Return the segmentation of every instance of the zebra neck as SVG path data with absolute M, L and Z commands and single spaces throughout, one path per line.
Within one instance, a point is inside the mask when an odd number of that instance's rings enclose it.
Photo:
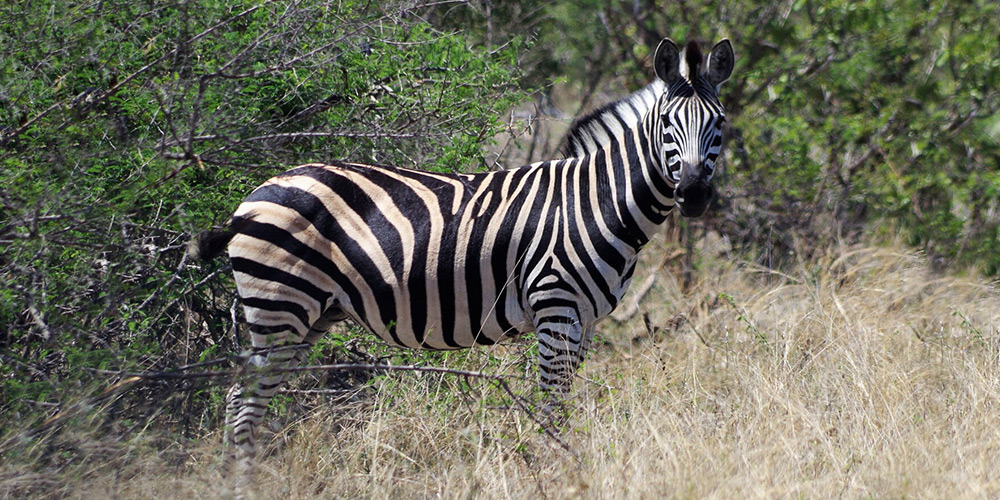
M 592 171 L 586 176 L 596 180 L 590 188 L 605 219 L 615 221 L 613 232 L 637 251 L 659 231 L 673 207 L 673 185 L 666 180 L 652 151 L 655 147 L 644 126 L 626 129 L 607 130 L 611 140 L 599 146 L 591 153 L 579 159 L 579 164 L 584 171 Z
M 607 146 L 615 138 L 608 128 L 632 129 L 641 127 L 645 115 L 657 102 L 659 98 L 665 91 L 665 84 L 657 79 L 644 88 L 622 99 L 605 105 L 575 121 L 567 133 L 566 146 L 562 149 L 567 158 L 584 156 Z
M 668 178 L 666 169 L 658 152 L 663 149 L 663 137 L 660 125 L 659 105 L 653 105 L 644 115 L 633 131 L 636 145 L 636 154 L 630 156 L 630 174 L 633 181 L 633 189 L 638 205 L 645 207 L 646 221 L 643 229 L 650 238 L 659 232 L 675 205 L 674 194 L 675 184 Z

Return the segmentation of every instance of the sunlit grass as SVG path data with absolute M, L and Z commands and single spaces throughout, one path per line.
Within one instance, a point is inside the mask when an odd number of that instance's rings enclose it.
M 372 381 L 370 398 L 336 410 L 318 400 L 312 412 L 269 435 L 269 453 L 262 459 L 253 493 L 258 498 L 675 498 L 979 498 L 1000 496 L 1000 434 L 995 423 L 1000 407 L 1000 294 L 995 287 L 972 278 L 939 275 L 928 271 L 921 257 L 893 248 L 857 247 L 835 249 L 780 273 L 726 258 L 720 243 L 705 243 L 695 284 L 684 292 L 671 263 L 661 269 L 638 314 L 623 323 L 606 321 L 575 387 L 569 421 L 556 440 L 539 430 L 539 423 L 490 382 L 438 374 L 392 374 Z M 23 463 L 4 463 L 1 489 L 24 492 L 24 481 L 42 482 L 41 494 L 53 497 L 214 497 L 232 494 L 218 472 L 221 450 L 217 433 L 196 442 L 151 445 L 155 430 L 148 430 L 146 441 L 90 450 L 91 464 L 39 469 Z M 515 345 L 444 361 L 453 368 L 523 376 L 529 364 L 521 354 L 527 346 Z M 511 379 L 515 391 L 530 397 L 531 383 Z M 668 250 L 654 243 L 648 261 Z M 644 280 L 652 265 L 637 270 L 636 283 Z

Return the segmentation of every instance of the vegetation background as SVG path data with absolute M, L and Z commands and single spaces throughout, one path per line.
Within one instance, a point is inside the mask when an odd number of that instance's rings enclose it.
M 533 378 L 530 338 L 489 350 L 445 354 L 400 352 L 351 330 L 337 331 L 313 353 L 314 364 L 363 361 L 441 366 L 501 376 L 506 384 L 447 374 L 319 371 L 298 377 L 272 408 L 270 443 L 261 471 L 260 496 L 629 497 L 826 496 L 919 497 L 1000 495 L 1000 437 L 995 428 L 1000 382 L 1000 296 L 993 281 L 1000 270 L 1000 46 L 996 2 L 896 1 L 667 2 L 648 0 L 523 1 L 112 1 L 13 1 L 0 4 L 0 497 L 197 496 L 227 493 L 217 474 L 220 401 L 228 380 L 187 375 L 239 366 L 238 307 L 224 261 L 207 266 L 184 261 L 185 244 L 194 233 L 225 220 L 246 193 L 266 178 L 292 165 L 340 158 L 464 173 L 552 158 L 573 117 L 641 87 L 650 80 L 649 53 L 661 38 L 733 41 L 738 65 L 722 96 L 730 117 L 716 206 L 700 221 L 677 221 L 647 250 L 628 301 L 604 327 L 578 382 L 568 431 L 556 436 L 541 432 L 530 407 L 520 406 Z M 138 382 L 121 373 L 161 373 Z

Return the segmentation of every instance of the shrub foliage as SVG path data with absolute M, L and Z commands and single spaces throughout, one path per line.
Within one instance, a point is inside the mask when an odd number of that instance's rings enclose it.
M 536 46 L 560 49 L 531 52 L 536 71 L 566 75 L 588 102 L 593 93 L 623 94 L 623 88 L 637 88 L 650 80 L 649 53 L 663 35 L 677 40 L 698 39 L 711 44 L 723 37 L 731 38 L 738 54 L 733 79 L 726 83 L 722 98 L 729 115 L 727 151 L 719 181 L 723 196 L 702 227 L 726 234 L 730 241 L 760 257 L 765 264 L 778 265 L 791 252 L 810 252 L 834 242 L 852 242 L 872 234 L 885 238 L 898 231 L 939 266 L 974 266 L 992 276 L 1000 270 L 1000 98 L 1000 59 L 993 22 L 1000 14 L 998 4 L 981 0 L 961 3 L 930 0 L 782 2 L 607 2 L 598 0 L 581 2 L 597 16 L 581 16 L 576 2 L 548 2 Z M 562 46 L 555 38 L 568 37 L 573 43 Z
M 519 85 L 518 60 L 525 38 L 508 38 L 489 46 L 458 31 L 432 26 L 425 17 L 447 15 L 447 5 L 432 9 L 413 2 L 228 2 L 203 0 L 164 2 L 9 2 L 1 8 L 0 121 L 0 320 L 0 410 L 3 420 L 54 412 L 73 398 L 114 379 L 102 371 L 166 369 L 234 351 L 229 306 L 234 296 L 225 269 L 201 268 L 182 261 L 187 240 L 198 230 L 223 222 L 249 190 L 271 175 L 298 163 L 343 159 L 451 171 L 482 169 L 481 148 L 505 127 L 504 113 L 525 96 Z M 156 407 L 166 400 L 175 404 L 163 413 L 171 423 L 197 421 L 209 401 L 201 392 L 169 400 L 148 386 L 138 400 Z

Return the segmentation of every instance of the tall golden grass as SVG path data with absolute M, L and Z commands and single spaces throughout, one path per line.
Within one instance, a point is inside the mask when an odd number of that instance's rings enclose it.
M 375 381 L 365 402 L 341 409 L 324 404 L 269 436 L 269 452 L 261 460 L 250 497 L 292 499 L 321 498 L 1000 498 L 1000 291 L 980 279 L 931 273 L 922 257 L 894 247 L 840 247 L 779 273 L 727 257 L 721 243 L 705 240 L 696 282 L 683 291 L 674 269 L 649 262 L 637 271 L 636 284 L 656 275 L 641 298 L 636 315 L 602 323 L 591 354 L 576 382 L 567 423 L 556 439 L 539 430 L 539 424 L 486 380 L 464 381 L 446 374 L 390 374 Z M 221 453 L 218 433 L 199 441 L 166 443 L 148 438 L 113 446 L 95 444 L 90 462 L 42 470 L 23 463 L 3 463 L 0 492 L 24 492 L 26 483 L 41 482 L 35 492 L 51 498 L 176 498 L 232 496 L 232 491 L 218 473 Z M 445 365 L 495 374 L 531 375 L 524 342 L 466 356 L 447 357 Z M 670 250 L 655 243 L 649 261 Z M 511 381 L 517 391 L 530 392 L 531 383 Z

